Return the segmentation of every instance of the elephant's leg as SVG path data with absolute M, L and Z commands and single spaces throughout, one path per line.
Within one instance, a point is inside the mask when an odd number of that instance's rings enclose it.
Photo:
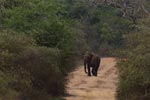
M 95 67 L 92 67 L 92 73 L 95 77 Z
M 88 63 L 88 76 L 91 76 L 90 67 Z
M 92 73 L 94 76 L 94 71 L 92 67 Z
M 97 71 L 95 70 L 93 70 L 93 75 L 96 76 L 97 76 Z
M 98 67 L 97 66 L 94 72 L 94 76 L 97 76 Z
M 94 75 L 95 76 L 97 76 L 97 74 L 100 64 L 100 60 L 98 60 L 95 66 Z

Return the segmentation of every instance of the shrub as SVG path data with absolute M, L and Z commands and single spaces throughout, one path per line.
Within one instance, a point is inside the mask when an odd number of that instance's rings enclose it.
M 20 64 L 30 72 L 33 77 L 32 81 L 33 85 L 35 88 L 41 90 L 39 91 L 43 91 L 43 90 L 53 95 L 56 95 L 63 94 L 64 90 L 64 78 L 61 69 L 61 56 L 59 50 L 55 49 L 53 49 L 45 47 L 34 47 L 36 48 L 31 48 L 27 50 L 22 53 L 21 58 L 19 58 L 20 62 Z
M 18 33 L 9 31 L 10 32 L 2 31 L 4 32 L 0 32 L 0 61 L 0 82 L 1 80 L 0 88 L 0 92 L 4 92 L 5 95 L 0 96 L 3 98 L 8 97 L 20 98 L 25 98 L 31 100 L 35 98 L 45 97 L 49 95 L 54 96 L 62 95 L 64 93 L 65 89 L 65 82 L 64 75 L 62 69 L 61 60 L 62 56 L 60 50 L 55 48 L 41 47 L 37 46 L 32 38 L 22 33 Z M 46 100 L 49 100 L 52 97 L 49 97 L 50 98 Z
M 67 15 L 67 8 L 65 4 L 60 0 L 42 0 L 44 1 L 39 0 L 35 0 L 29 1 L 31 0 L 24 2 L 23 0 L 21 4 L 20 4 L 19 0 L 15 1 L 19 3 L 19 5 L 11 8 L 8 8 L 3 11 L 3 15 L 4 17 L 2 18 L 3 22 L 2 21 L 3 28 L 10 28 L 18 32 L 23 32 L 26 34 L 30 35 L 36 40 L 36 44 L 40 46 L 44 46 L 52 48 L 57 48 L 61 50 L 63 62 L 64 72 L 66 75 L 66 69 L 71 69 L 69 65 L 68 64 L 73 62 L 74 61 L 68 59 L 74 59 L 77 52 L 76 51 L 75 47 L 77 46 L 76 43 L 76 38 L 75 33 L 73 29 L 72 21 L 70 21 Z
M 149 62 L 150 56 L 150 45 L 149 47 L 150 41 L 150 34 L 148 33 L 133 33 L 129 35 L 128 34 L 127 41 L 127 48 L 129 49 L 126 49 L 125 59 L 120 62 L 118 66 L 120 73 L 120 77 L 118 91 L 117 96 L 118 100 L 142 100 L 149 100 L 150 96 L 150 72 L 149 74 L 150 68 L 150 60 Z
M 20 95 L 24 92 L 31 88 L 31 86 L 32 86 L 30 73 L 25 70 L 18 65 L 18 63 L 16 63 L 17 58 L 18 58 L 22 51 L 24 51 L 26 48 L 31 46 L 35 44 L 34 43 L 33 39 L 25 35 L 16 33 L 17 32 L 7 31 L 8 32 L 4 31 L 0 32 L 0 60 L 0 70 L 3 76 L 0 76 L 1 80 L 2 78 L 2 83 L 5 82 L 5 84 L 1 84 L 1 86 L 5 89 L 3 90 L 2 87 L 0 91 L 3 91 L 4 93 L 6 95 L 2 95 L 2 99 L 3 98 L 7 97 L 6 100 L 10 98 L 14 99 L 19 98 Z M 3 77 L 4 75 L 6 78 L 5 80 Z

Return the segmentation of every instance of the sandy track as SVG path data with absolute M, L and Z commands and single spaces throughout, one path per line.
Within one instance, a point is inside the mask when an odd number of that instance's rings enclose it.
M 116 61 L 114 58 L 102 58 L 101 64 L 98 72 L 98 76 L 97 77 L 91 76 L 93 77 L 88 77 L 84 72 L 84 68 L 83 66 L 79 66 L 76 70 L 71 73 L 70 74 L 68 78 L 69 78 L 69 80 L 67 86 L 67 96 L 65 97 L 63 97 L 67 100 L 115 100 L 116 86 L 117 81 L 118 77 L 117 71 L 115 67 Z

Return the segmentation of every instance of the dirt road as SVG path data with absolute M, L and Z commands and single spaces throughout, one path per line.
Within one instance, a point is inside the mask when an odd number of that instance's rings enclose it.
M 117 81 L 118 77 L 117 71 L 115 67 L 116 62 L 114 58 L 102 58 L 101 64 L 98 72 L 98 76 L 97 77 L 91 76 L 93 77 L 88 77 L 84 72 L 84 67 L 82 66 L 78 66 L 78 68 L 69 75 L 69 81 L 67 85 L 67 91 L 68 95 L 64 98 L 67 100 L 115 100 L 116 86 Z

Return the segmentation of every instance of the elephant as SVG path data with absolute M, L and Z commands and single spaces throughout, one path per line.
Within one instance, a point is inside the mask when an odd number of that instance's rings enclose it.
M 99 68 L 101 60 L 101 59 L 97 54 L 90 52 L 86 52 L 84 56 L 84 70 L 86 74 L 87 72 L 88 76 L 91 76 L 91 67 L 92 69 L 92 74 L 95 76 L 97 76 L 97 72 Z M 88 69 L 88 72 L 85 70 Z

